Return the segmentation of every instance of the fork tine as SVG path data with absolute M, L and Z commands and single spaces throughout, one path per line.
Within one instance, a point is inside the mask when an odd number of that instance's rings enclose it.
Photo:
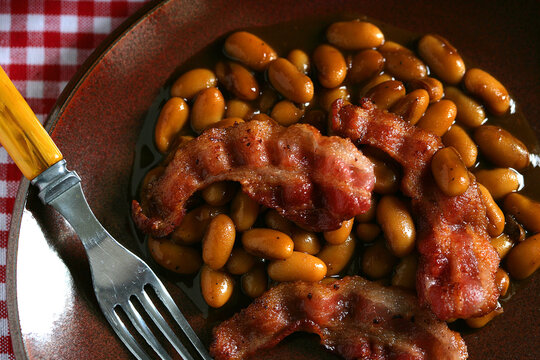
M 129 331 L 119 316 L 115 313 L 114 309 L 106 310 L 102 308 L 103 312 L 106 317 L 111 325 L 113 329 L 122 341 L 129 349 L 135 357 L 140 360 L 148 360 L 150 359 L 147 353 L 141 348 L 139 344 L 134 338 Z
M 206 349 L 187 321 L 162 283 L 159 281 L 148 284 L 148 285 L 152 286 L 157 295 L 161 300 L 180 327 L 183 331 L 186 336 L 193 345 L 203 360 L 213 360 L 210 356 Z
M 146 292 L 144 290 L 139 298 L 138 298 L 142 305 L 154 322 L 165 335 L 168 340 L 175 348 L 184 360 L 191 360 L 193 359 L 186 348 L 170 327 L 162 316 L 158 311 Z
M 150 330 L 143 319 L 135 308 L 129 299 L 126 306 L 121 306 L 132 323 L 136 329 L 160 357 L 160 358 L 168 360 L 172 360 L 170 356 L 161 345 Z

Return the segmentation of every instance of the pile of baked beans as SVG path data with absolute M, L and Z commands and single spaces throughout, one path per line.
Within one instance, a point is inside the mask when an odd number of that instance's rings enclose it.
M 507 291 L 511 276 L 516 279 L 528 278 L 540 265 L 540 204 L 519 193 L 520 177 L 518 171 L 529 166 L 529 152 L 523 143 L 506 130 L 486 122 L 486 112 L 497 117 L 508 112 L 511 100 L 505 87 L 489 73 L 477 68 L 468 69 L 458 51 L 443 37 L 430 34 L 420 37 L 415 51 L 388 40 L 377 26 L 365 21 L 344 21 L 332 24 L 326 31 L 327 43 L 319 44 L 310 55 L 300 48 L 278 55 L 269 44 L 249 32 L 239 31 L 226 37 L 223 48 L 226 59 L 217 63 L 213 69 L 198 68 L 185 72 L 172 85 L 169 99 L 163 106 L 155 128 L 155 144 L 167 162 L 176 147 L 210 127 L 227 127 L 239 122 L 270 117 L 285 127 L 300 122 L 312 124 L 325 134 L 331 135 L 327 122 L 330 104 L 338 98 L 355 103 L 362 97 L 370 97 L 377 107 L 399 115 L 412 124 L 441 136 L 445 147 L 437 152 L 432 161 L 432 173 L 439 187 L 448 196 L 460 195 L 469 187 L 471 171 L 476 176 L 486 208 L 492 244 L 504 261 L 496 276 L 503 296 Z M 272 283 L 297 280 L 317 281 L 351 272 L 350 264 L 355 263 L 360 274 L 373 280 L 414 290 L 417 261 L 415 221 L 411 214 L 409 200 L 399 193 L 400 169 L 392 159 L 378 151 L 366 148 L 364 152 L 375 164 L 376 182 L 372 206 L 369 211 L 345 222 L 335 231 L 316 233 L 301 229 L 274 210 L 262 207 L 240 190 L 236 183 L 217 182 L 202 190 L 200 197 L 204 203 L 190 210 L 176 230 L 168 238 L 148 239 L 149 250 L 156 262 L 167 269 L 180 274 L 200 274 L 200 284 L 203 297 L 209 306 L 217 308 L 227 303 L 236 287 L 252 298 L 259 297 Z M 471 327 L 481 327 L 500 312 L 500 308 L 485 317 L 466 320 Z M 146 183 L 163 171 L 163 164 L 148 172 Z M 479 166 L 478 149 L 487 161 Z

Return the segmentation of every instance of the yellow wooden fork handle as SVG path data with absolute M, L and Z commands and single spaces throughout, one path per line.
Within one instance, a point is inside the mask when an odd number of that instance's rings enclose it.
M 17 90 L 3 69 L 0 66 L 0 142 L 4 147 L 21 171 L 25 177 L 31 180 L 55 163 L 62 160 L 63 156 L 26 102 L 22 96 Z

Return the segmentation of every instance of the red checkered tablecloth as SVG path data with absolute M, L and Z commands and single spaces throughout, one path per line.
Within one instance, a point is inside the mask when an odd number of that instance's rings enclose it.
M 143 4 L 146 0 L 97 0 L 93 1 L 19 0 L 0 0 L 0 65 L 5 71 L 39 118 L 43 122 L 62 90 L 78 68 L 105 37 L 123 21 Z M 7 318 L 6 293 L 6 256 L 9 228 L 16 194 L 22 174 L 0 145 L 0 360 L 14 358 Z

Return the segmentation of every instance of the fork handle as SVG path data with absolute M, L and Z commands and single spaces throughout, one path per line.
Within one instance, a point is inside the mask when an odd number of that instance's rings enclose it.
M 25 177 L 31 180 L 55 163 L 62 160 L 63 156 L 37 118 L 22 96 L 17 90 L 3 69 L 0 66 L 0 142 L 5 148 Z

